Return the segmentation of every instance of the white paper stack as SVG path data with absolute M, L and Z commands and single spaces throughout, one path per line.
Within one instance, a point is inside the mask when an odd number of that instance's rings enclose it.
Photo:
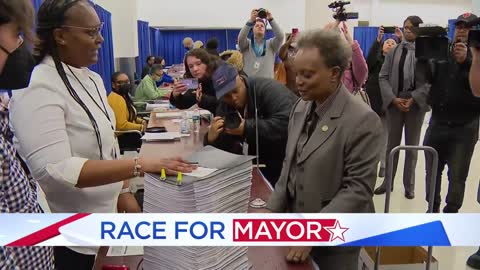
M 158 175 L 145 175 L 145 188 L 144 209 L 145 213 L 246 213 L 248 209 L 252 176 L 252 161 L 253 157 L 237 155 L 222 151 L 210 146 L 208 146 L 186 158 L 189 162 L 199 162 L 199 169 L 191 174 L 183 175 L 182 185 L 177 185 L 177 177 L 169 177 L 163 182 Z M 145 247 L 144 266 L 145 270 L 162 269 L 250 269 L 247 256 L 247 247 Z
M 169 141 L 179 139 L 183 136 L 178 132 L 163 132 L 161 133 L 145 133 L 143 137 L 140 139 L 147 141 L 147 142 L 164 141 Z

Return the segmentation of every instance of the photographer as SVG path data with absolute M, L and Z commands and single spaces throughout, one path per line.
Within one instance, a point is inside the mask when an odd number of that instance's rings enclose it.
M 421 130 L 425 115 L 425 113 L 430 109 L 426 101 L 428 93 L 428 89 L 420 77 L 416 75 L 415 41 L 417 36 L 414 31 L 423 21 L 417 16 L 410 16 L 404 22 L 404 40 L 396 48 L 392 50 L 386 55 L 385 60 L 379 75 L 379 80 L 383 102 L 383 107 L 386 111 L 388 127 L 388 142 L 386 156 L 389 155 L 393 148 L 400 145 L 403 131 L 405 127 L 405 145 L 419 145 Z M 417 160 L 417 153 L 414 151 L 407 151 L 405 157 L 405 163 L 403 177 L 403 182 L 405 190 L 405 197 L 412 200 L 415 196 L 414 192 L 415 184 L 415 171 Z M 393 174 L 391 178 L 393 183 L 398 163 L 398 155 L 395 155 L 393 164 L 387 164 L 386 180 L 389 176 L 389 166 L 393 166 Z M 386 191 L 386 181 L 384 181 L 381 186 L 375 190 L 375 194 L 384 194 Z
M 210 144 L 223 150 L 239 154 L 256 155 L 256 134 L 257 130 L 256 123 L 258 121 L 259 159 L 259 163 L 267 165 L 260 170 L 273 186 L 279 177 L 285 155 L 285 148 L 287 140 L 287 130 L 289 119 L 289 114 L 296 97 L 284 86 L 272 79 L 249 77 L 238 75 L 237 69 L 229 64 L 222 64 L 213 75 L 213 83 L 217 98 L 221 101 L 218 109 L 205 140 L 205 144 Z M 255 112 L 258 108 L 258 119 L 255 119 Z
M 238 37 L 239 46 L 244 58 L 245 69 L 244 69 L 248 76 L 254 76 L 274 79 L 274 68 L 275 56 L 283 42 L 284 38 L 284 34 L 270 12 L 264 9 L 256 9 L 251 12 L 249 21 L 246 24 L 241 30 Z M 271 25 L 275 35 L 275 37 L 267 40 L 265 40 L 265 34 L 267 25 L 267 21 Z M 253 38 L 251 41 L 247 36 L 253 27 Z
M 448 177 L 449 183 L 446 199 L 446 205 L 443 209 L 443 213 L 458 213 L 463 203 L 465 187 L 471 160 L 478 137 L 480 109 L 480 98 L 475 98 L 472 94 L 468 79 L 469 72 L 472 61 L 467 49 L 468 33 L 473 28 L 466 25 L 478 17 L 473 14 L 467 13 L 459 16 L 455 25 L 454 43 L 450 46 L 448 61 L 436 62 L 432 71 L 431 86 L 429 102 L 432 108 L 432 116 L 425 136 L 424 145 L 434 147 L 439 155 L 439 161 L 434 199 L 434 212 L 440 212 L 442 172 L 446 164 L 449 169 Z M 429 186 L 432 166 L 430 154 L 426 154 L 427 186 Z M 429 188 L 425 198 L 429 198 Z

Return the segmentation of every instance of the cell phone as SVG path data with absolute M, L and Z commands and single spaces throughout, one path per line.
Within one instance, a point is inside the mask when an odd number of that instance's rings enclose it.
M 384 33 L 388 34 L 392 34 L 395 33 L 396 27 L 383 27 L 384 29 Z
M 468 47 L 471 47 L 480 48 L 480 30 L 470 30 L 469 32 L 468 43 Z
M 150 127 L 152 128 L 148 128 L 144 131 L 146 131 L 146 133 L 162 133 L 167 132 L 167 129 L 164 127 Z
M 299 32 L 298 28 L 293 28 L 292 31 L 292 36 L 295 37 L 298 33 Z
M 239 117 L 238 112 L 234 111 L 236 112 L 231 112 L 227 114 L 224 118 L 224 127 L 228 129 L 234 129 L 239 127 L 241 122 L 240 115 Z
M 191 78 L 193 79 L 180 79 L 180 82 L 185 85 L 186 85 L 188 90 L 195 89 L 197 89 L 199 85 L 198 80 L 199 79 L 195 79 Z

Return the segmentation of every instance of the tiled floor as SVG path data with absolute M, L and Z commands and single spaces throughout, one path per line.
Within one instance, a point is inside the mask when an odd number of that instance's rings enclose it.
M 390 213 L 424 213 L 427 208 L 427 204 L 424 199 L 425 195 L 425 164 L 424 155 L 420 153 L 416 170 L 416 198 L 413 200 L 408 200 L 403 197 L 404 193 L 402 181 L 403 167 L 403 154 L 401 154 L 393 192 L 391 198 Z M 467 267 L 465 263 L 468 257 L 476 251 L 477 247 L 458 247 L 450 248 L 438 247 L 434 249 L 434 256 L 439 262 L 439 270 L 471 270 L 472 268 Z M 477 144 L 476 150 L 473 157 L 470 169 L 470 173 L 468 178 L 464 204 L 461 210 L 464 213 L 480 213 L 480 204 L 476 201 L 480 175 L 480 144 Z M 375 196 L 374 200 L 377 212 L 383 212 L 385 195 Z M 446 191 L 448 182 L 446 178 L 446 173 L 443 173 L 442 191 Z M 44 195 L 40 194 L 39 198 L 43 206 L 47 209 L 45 201 Z M 423 135 L 427 127 L 425 124 L 422 134 L 422 143 L 423 141 Z M 380 185 L 383 180 L 379 178 L 376 185 Z M 445 192 L 443 192 L 441 197 L 445 198 Z

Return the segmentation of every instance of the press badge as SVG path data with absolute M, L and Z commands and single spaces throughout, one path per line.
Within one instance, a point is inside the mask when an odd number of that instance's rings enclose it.
M 257 70 L 260 68 L 260 62 L 256 61 L 254 64 L 254 69 Z
M 247 142 L 243 142 L 242 147 L 243 145 L 243 149 L 242 153 L 245 155 L 248 155 L 248 144 Z

